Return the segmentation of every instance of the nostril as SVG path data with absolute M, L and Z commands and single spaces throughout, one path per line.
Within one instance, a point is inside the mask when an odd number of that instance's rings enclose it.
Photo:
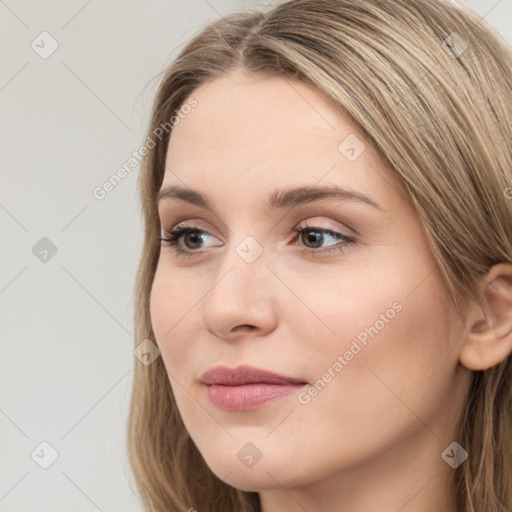
M 257 327 L 249 324 L 245 324 L 234 327 L 232 330 L 233 332 L 237 332 L 242 331 L 240 332 L 251 331 L 257 329 Z

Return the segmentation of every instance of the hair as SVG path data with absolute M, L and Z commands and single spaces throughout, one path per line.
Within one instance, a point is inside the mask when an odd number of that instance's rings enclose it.
M 148 135 L 159 134 L 157 145 L 145 156 L 138 179 L 145 233 L 135 288 L 135 346 L 145 339 L 155 340 L 149 313 L 149 299 L 160 250 L 160 224 L 155 200 L 163 180 L 167 148 L 172 129 L 160 130 L 177 113 L 196 88 L 238 68 L 250 74 L 298 80 L 324 95 L 355 124 L 403 189 L 423 225 L 429 245 L 461 315 L 472 300 L 478 300 L 479 281 L 495 263 L 512 263 L 512 51 L 502 37 L 473 11 L 445 0 L 290 0 L 278 3 L 266 11 L 249 10 L 232 13 L 207 25 L 185 45 L 163 74 L 155 100 Z M 201 512 L 255 512 L 261 509 L 258 493 L 237 490 L 216 477 L 205 462 L 182 422 L 161 356 L 148 367 L 136 361 L 127 432 L 129 460 L 145 510 L 161 512 L 182 511 L 194 508 Z M 473 374 L 461 415 L 458 441 L 470 455 L 454 472 L 459 510 L 466 512 L 512 511 L 512 379 L 511 356 L 493 367 Z

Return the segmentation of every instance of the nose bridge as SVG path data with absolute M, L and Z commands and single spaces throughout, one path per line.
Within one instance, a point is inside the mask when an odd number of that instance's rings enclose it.
M 227 338 L 233 333 L 236 327 L 249 325 L 264 331 L 271 329 L 276 319 L 275 305 L 267 284 L 271 272 L 266 268 L 267 258 L 262 245 L 253 236 L 245 236 L 236 240 L 232 239 L 220 257 L 215 280 L 202 303 L 201 322 L 206 329 L 220 337 Z
M 221 257 L 221 262 L 219 265 L 216 282 L 213 290 L 217 289 L 218 292 L 223 293 L 227 292 L 234 297 L 238 296 L 242 298 L 246 297 L 246 290 L 250 288 L 250 296 L 255 297 L 258 295 L 258 284 L 262 285 L 266 279 L 265 274 L 270 273 L 266 267 L 266 262 L 267 258 L 262 245 L 252 236 L 248 235 L 237 239 L 233 235 L 233 240 L 229 242 L 229 246 L 225 250 Z M 230 300 L 230 296 L 225 296 L 224 300 Z

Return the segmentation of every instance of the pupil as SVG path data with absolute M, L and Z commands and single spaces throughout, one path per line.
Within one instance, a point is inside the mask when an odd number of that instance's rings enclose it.
M 189 233 L 187 236 L 193 239 L 192 241 L 192 245 L 195 243 L 199 243 L 201 242 L 200 237 L 201 239 L 200 234 L 196 233 Z M 188 245 L 190 244 L 185 244 Z
M 308 244 L 310 242 L 314 244 L 318 242 L 318 245 L 315 245 L 315 247 L 321 246 L 322 240 L 323 240 L 323 236 L 322 234 L 318 232 L 310 231 L 311 232 L 306 232 L 306 236 L 308 240 Z

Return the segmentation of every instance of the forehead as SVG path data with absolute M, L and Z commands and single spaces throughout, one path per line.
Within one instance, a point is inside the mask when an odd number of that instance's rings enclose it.
M 381 187 L 381 182 L 370 183 L 375 168 L 379 167 L 378 158 L 352 121 L 335 107 L 330 100 L 311 87 L 301 82 L 281 77 L 246 76 L 240 71 L 234 71 L 200 87 L 191 94 L 198 103 L 174 128 L 170 138 L 163 186 L 178 183 L 205 190 L 219 188 L 219 183 L 223 183 L 227 193 L 249 189 L 269 190 L 275 186 L 292 184 L 311 185 L 323 180 L 323 184 L 336 184 L 364 190 L 371 194 L 371 189 Z M 346 147 L 355 145 L 356 153 L 361 152 L 357 158 L 347 158 Z
M 329 100 L 305 84 L 291 79 L 278 77 L 246 76 L 240 71 L 235 71 L 201 87 L 192 94 L 199 104 L 174 128 L 171 138 L 170 149 L 175 150 L 173 142 L 186 137 L 188 149 L 205 149 L 222 151 L 223 148 L 242 147 L 248 150 L 252 147 L 255 153 L 272 149 L 274 153 L 278 153 L 278 149 L 290 149 L 287 145 L 298 141 L 309 142 L 315 147 L 322 138 L 327 145 L 338 138 L 334 135 L 355 130 L 349 121 L 341 117 L 334 109 Z

